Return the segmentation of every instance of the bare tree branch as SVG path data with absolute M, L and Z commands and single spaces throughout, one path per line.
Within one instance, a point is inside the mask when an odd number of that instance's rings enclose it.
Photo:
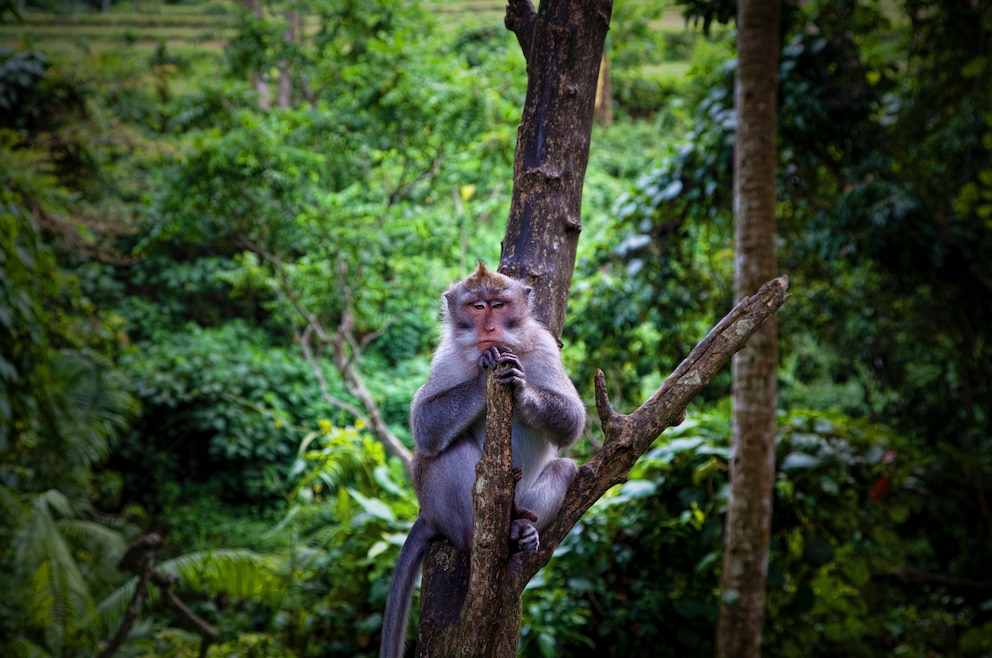
M 312 350 L 311 345 L 312 338 L 315 332 L 312 326 L 307 325 L 302 333 L 297 335 L 297 339 L 308 363 L 311 367 L 320 388 L 322 397 L 327 403 L 342 409 L 368 425 L 368 418 L 359 408 L 336 397 L 331 394 L 322 369 Z
M 365 413 L 355 415 L 363 420 L 389 453 L 397 457 L 409 468 L 412 458 L 411 451 L 397 438 L 383 418 L 380 408 L 355 366 L 356 359 L 360 356 L 362 347 L 369 341 L 358 342 L 354 335 L 353 299 L 349 288 L 345 289 L 345 301 L 337 329 L 332 333 L 328 331 L 318 317 L 311 312 L 295 293 L 287 270 L 281 259 L 258 245 L 248 243 L 248 247 L 272 265 L 278 275 L 279 283 L 274 288 L 277 294 L 300 314 L 306 323 L 306 328 L 300 335 L 300 344 L 320 386 L 324 400 L 346 410 L 350 406 L 330 395 L 328 387 L 310 342 L 310 336 L 314 334 L 321 343 L 331 346 L 331 360 L 341 377 L 349 393 L 358 400 Z
M 629 415 L 619 414 L 612 409 L 606 394 L 605 377 L 599 371 L 596 381 L 596 401 L 605 436 L 603 447 L 581 467 L 567 494 L 559 514 L 543 532 L 541 546 L 536 556 L 523 562 L 520 569 L 513 574 L 521 591 L 529 580 L 550 558 L 555 548 L 585 512 L 612 486 L 626 481 L 630 468 L 664 430 L 681 422 L 689 403 L 736 352 L 741 349 L 761 324 L 775 313 L 787 298 L 788 279 L 783 276 L 768 282 L 754 295 L 741 301 L 726 317 L 722 319 L 675 370 L 649 400 Z
M 109 658 L 120 648 L 124 641 L 140 611 L 148 592 L 148 582 L 152 582 L 161 589 L 167 601 L 193 628 L 201 637 L 200 656 L 205 656 L 210 645 L 218 641 L 220 634 L 216 628 L 200 617 L 187 606 L 172 589 L 177 579 L 155 568 L 155 560 L 157 552 L 164 543 L 163 536 L 153 532 L 141 537 L 129 546 L 118 563 L 118 570 L 137 574 L 138 581 L 124 620 L 114 636 L 99 654 L 99 658 Z

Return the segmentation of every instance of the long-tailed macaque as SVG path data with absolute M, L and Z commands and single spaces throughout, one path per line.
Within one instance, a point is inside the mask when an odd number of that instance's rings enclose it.
M 577 468 L 571 460 L 558 457 L 559 449 L 573 446 L 584 428 L 585 407 L 563 367 L 559 348 L 553 335 L 533 317 L 530 304 L 531 289 L 518 280 L 487 270 L 481 260 L 475 273 L 445 291 L 442 302 L 442 332 L 427 381 L 417 392 L 411 405 L 411 429 L 415 443 L 412 474 L 421 510 L 401 551 L 389 591 L 382 632 L 380 658 L 400 658 L 416 575 L 430 541 L 442 535 L 461 551 L 471 551 L 474 519 L 472 492 L 484 438 L 487 370 L 506 364 L 506 368 L 497 370 L 498 381 L 514 387 L 512 450 L 517 483 L 510 537 L 519 551 L 532 552 L 539 548 L 539 533 L 557 512 Z

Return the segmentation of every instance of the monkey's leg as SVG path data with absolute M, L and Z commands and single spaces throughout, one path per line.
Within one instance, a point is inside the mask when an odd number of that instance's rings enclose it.
M 561 506 L 566 491 L 577 472 L 577 467 L 572 460 L 564 458 L 550 460 L 530 487 L 525 490 L 518 489 L 515 497 L 518 505 L 531 511 L 537 515 L 536 528 L 541 529 L 545 528 Z
M 470 552 L 472 543 L 474 520 L 472 490 L 475 480 L 475 466 L 481 454 L 477 445 L 469 438 L 460 438 L 442 453 L 434 457 L 423 459 L 418 472 L 419 483 L 417 491 L 421 509 L 420 515 L 429 521 L 436 531 L 444 536 L 461 551 Z

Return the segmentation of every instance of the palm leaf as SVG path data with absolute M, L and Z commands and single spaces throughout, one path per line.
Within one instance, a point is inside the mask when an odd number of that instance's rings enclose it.
M 135 577 L 127 581 L 98 603 L 95 610 L 95 620 L 98 633 L 100 637 L 109 638 L 122 624 L 134 595 L 139 578 Z
M 82 463 L 92 464 L 106 457 L 109 447 L 109 440 L 118 430 L 127 426 L 127 414 L 135 405 L 127 389 L 127 384 L 121 373 L 112 368 L 100 357 L 92 353 L 73 350 L 62 350 L 52 366 L 53 380 L 59 393 L 60 406 L 63 412 L 59 421 L 65 432 L 70 458 Z
M 278 573 L 272 558 L 246 549 L 222 549 L 190 553 L 159 564 L 159 570 L 178 577 L 184 586 L 214 594 L 224 592 L 233 597 L 261 601 L 277 600 L 277 595 L 284 591 L 285 581 Z
M 93 608 L 89 587 L 76 562 L 65 538 L 58 530 L 56 523 L 50 512 L 52 504 L 64 509 L 68 502 L 57 492 L 46 492 L 32 501 L 32 515 L 28 523 L 20 529 L 15 539 L 17 554 L 32 558 L 25 564 L 35 565 L 31 575 L 31 598 L 29 608 L 30 616 L 36 626 L 43 628 L 47 646 L 56 655 L 60 655 L 70 628 L 82 627 L 92 618 Z
M 107 574 L 115 572 L 117 563 L 127 548 L 127 543 L 122 533 L 114 529 L 95 521 L 75 519 L 65 519 L 58 522 L 57 526 L 63 536 L 72 541 L 74 545 L 93 554 L 98 571 Z
M 273 557 L 263 555 L 244 549 L 223 549 L 190 553 L 157 564 L 158 570 L 178 578 L 182 587 L 196 590 L 212 595 L 223 592 L 235 598 L 259 601 L 276 602 L 281 599 L 287 585 L 286 578 L 278 573 Z M 102 634 L 109 635 L 122 623 L 137 587 L 138 577 L 133 577 L 96 605 L 96 616 Z M 156 587 L 150 586 L 148 598 L 154 600 L 159 595 Z

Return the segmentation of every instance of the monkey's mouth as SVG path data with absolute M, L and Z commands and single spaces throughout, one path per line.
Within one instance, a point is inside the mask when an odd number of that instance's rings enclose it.
M 484 340 L 478 342 L 477 345 L 480 351 L 480 353 L 485 351 L 492 347 L 500 347 L 500 342 L 493 340 Z

